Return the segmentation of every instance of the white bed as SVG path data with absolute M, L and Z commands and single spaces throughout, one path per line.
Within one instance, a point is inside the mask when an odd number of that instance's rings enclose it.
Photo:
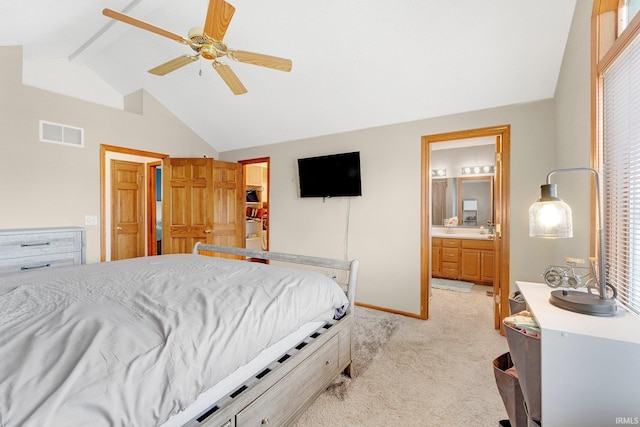
M 221 425 L 288 424 L 341 371 L 351 367 L 351 315 L 358 263 L 201 245 L 191 254 L 162 256 L 9 275 L 0 280 L 0 426 L 121 425 L 134 426 Z M 203 250 L 349 270 L 348 288 L 344 289 L 323 274 L 280 266 L 215 258 L 194 254 Z M 312 392 L 300 392 L 300 383 L 313 381 Z M 344 308 L 348 313 L 338 321 L 333 318 Z

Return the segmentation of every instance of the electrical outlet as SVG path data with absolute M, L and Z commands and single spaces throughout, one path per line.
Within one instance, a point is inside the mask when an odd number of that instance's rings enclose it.
M 98 216 L 94 215 L 86 215 L 85 218 L 85 225 L 98 225 Z

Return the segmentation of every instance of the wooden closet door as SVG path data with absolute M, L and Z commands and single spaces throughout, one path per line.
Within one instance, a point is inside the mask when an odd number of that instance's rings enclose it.
M 213 207 L 213 158 L 166 158 L 163 165 L 163 204 L 162 227 L 163 253 L 190 253 L 196 242 L 213 243 L 214 218 Z
M 213 161 L 214 197 L 214 244 L 222 246 L 239 247 L 245 247 L 246 196 L 244 185 L 242 164 L 218 161 Z
M 245 219 L 245 196 L 242 164 L 217 161 L 209 158 L 179 159 L 167 158 L 164 163 L 163 181 L 163 253 L 191 253 L 196 242 L 209 243 L 223 246 L 244 247 L 245 241 L 244 223 Z

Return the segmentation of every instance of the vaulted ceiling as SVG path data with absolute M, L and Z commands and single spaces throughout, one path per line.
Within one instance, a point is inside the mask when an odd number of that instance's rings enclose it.
M 289 58 L 294 62 L 290 73 L 224 59 L 248 89 L 248 93 L 234 96 L 211 66 L 211 62 L 204 58 L 159 78 L 146 71 L 180 55 L 194 53 L 188 46 L 103 16 L 102 8 L 115 9 L 185 37 L 193 26 L 203 26 L 209 0 L 109 0 L 105 1 L 69 0 L 31 0 L 0 3 L 0 45 L 24 45 L 24 62 L 40 61 L 40 72 L 47 73 L 47 60 L 64 59 L 97 75 L 122 96 L 144 88 L 218 151 L 223 151 L 525 102 L 553 98 L 576 0 L 403 0 L 399 1 L 363 0 L 227 0 L 237 8 L 223 41 L 231 48 Z

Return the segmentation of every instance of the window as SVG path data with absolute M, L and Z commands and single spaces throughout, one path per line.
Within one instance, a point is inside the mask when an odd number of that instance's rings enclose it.
M 624 31 L 631 21 L 640 10 L 640 0 L 619 0 L 618 13 L 618 36 Z
M 618 288 L 618 301 L 636 314 L 640 316 L 640 38 L 637 31 L 630 31 L 629 40 L 618 41 L 615 54 L 605 65 L 600 67 L 597 78 L 602 96 L 598 98 L 602 127 L 597 139 L 598 143 L 597 152 L 601 155 L 600 164 L 603 179 L 606 262 L 608 268 L 608 282 Z

